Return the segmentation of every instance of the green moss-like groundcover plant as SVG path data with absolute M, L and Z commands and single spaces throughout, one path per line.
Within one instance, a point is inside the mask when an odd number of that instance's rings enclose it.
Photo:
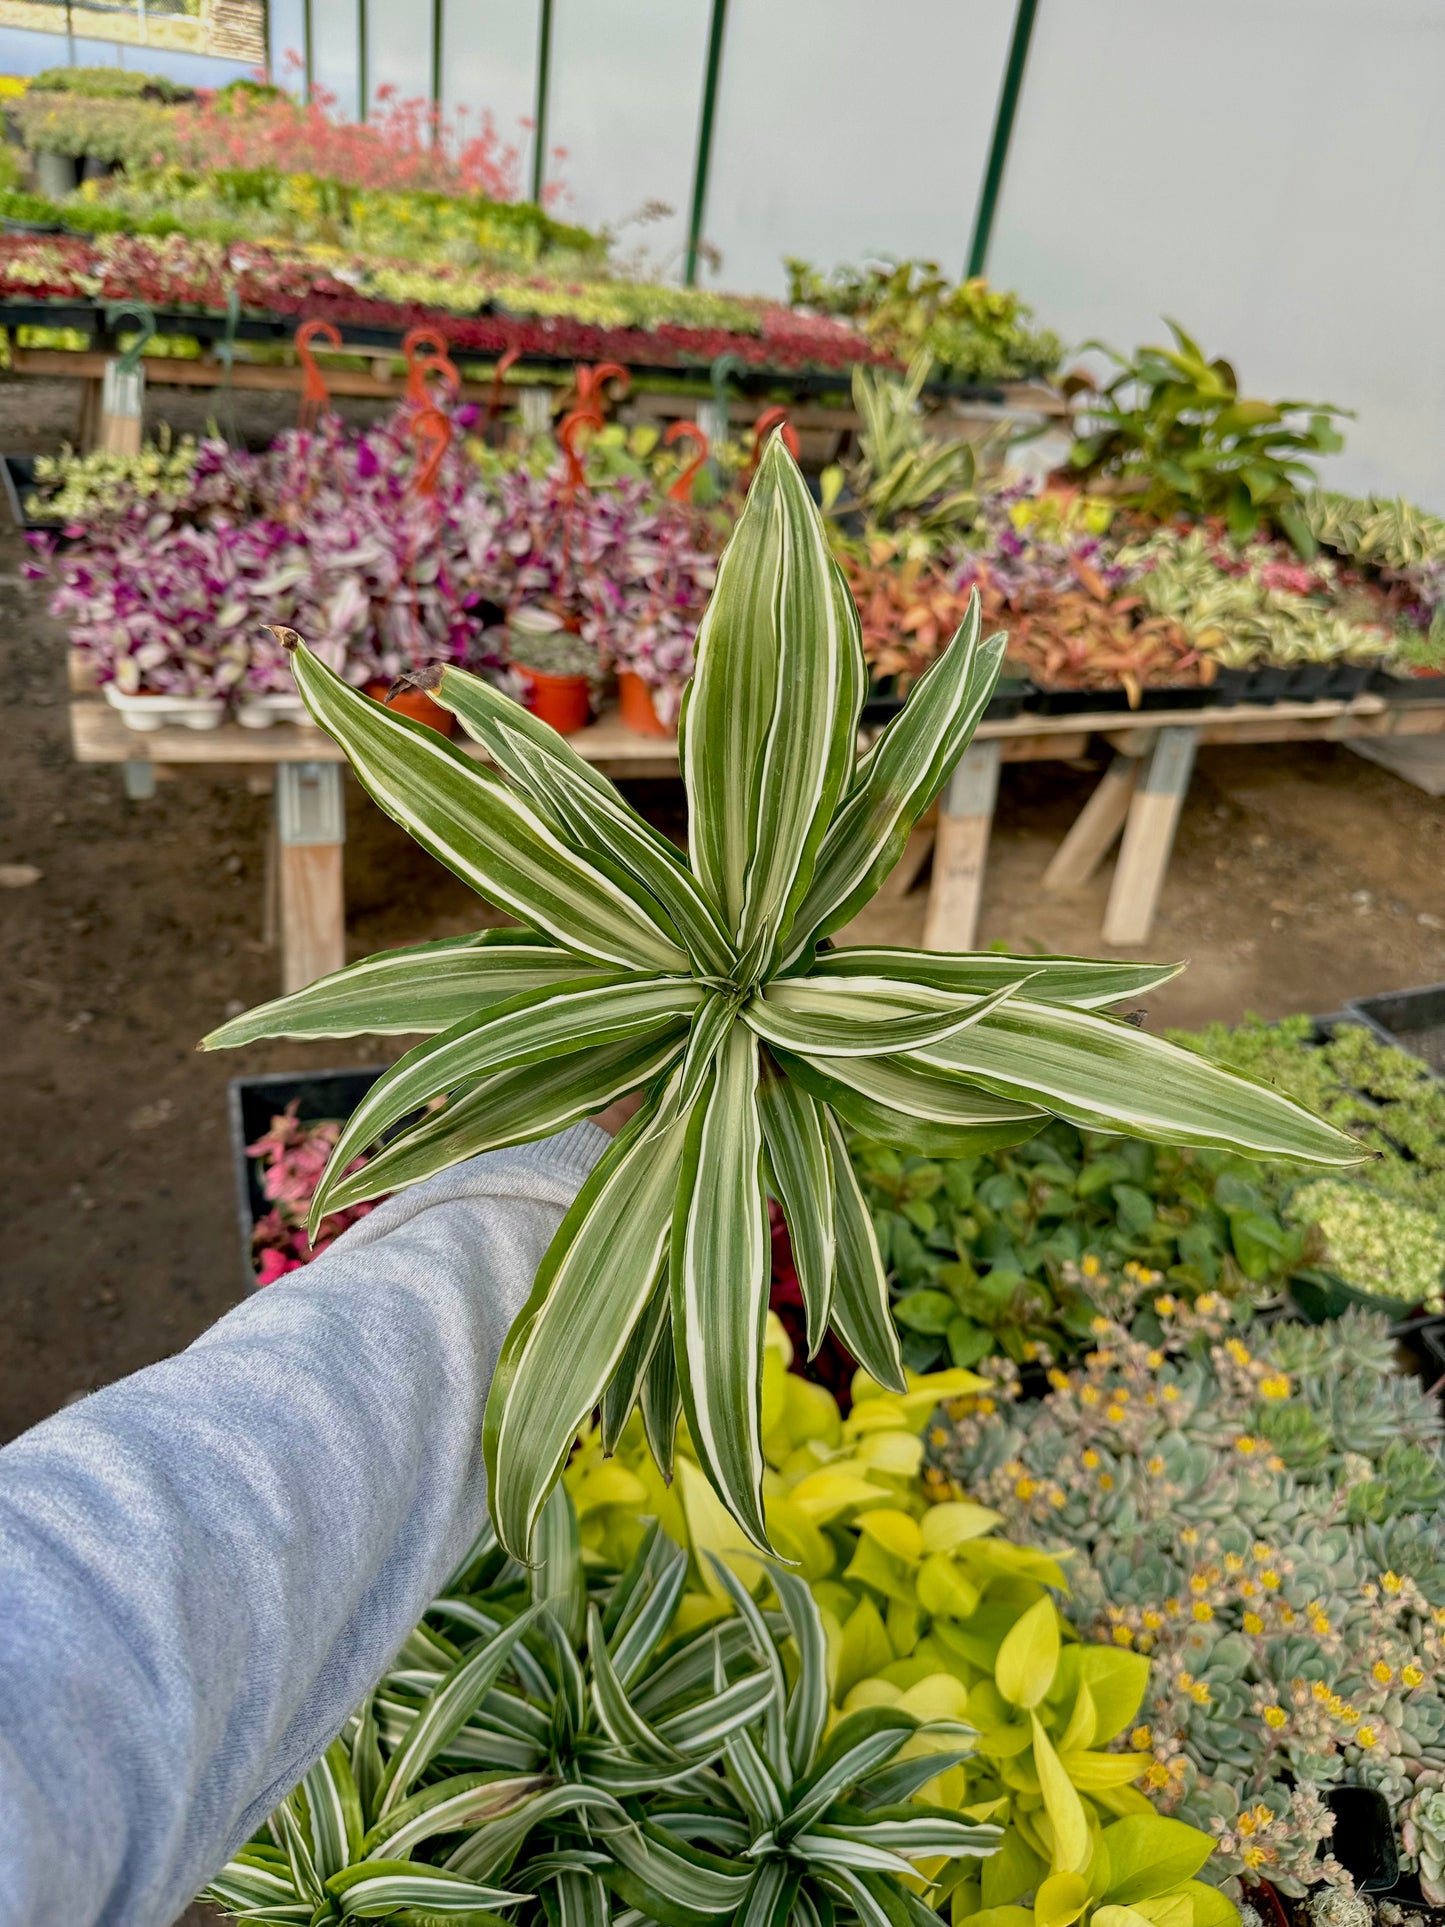
M 481 1151 L 541 1138 L 640 1088 L 643 1106 L 598 1162 L 563 1221 L 502 1351 L 489 1397 L 484 1442 L 498 1539 L 520 1559 L 579 1429 L 598 1405 L 609 1448 L 639 1401 L 657 1458 L 667 1468 L 680 1411 L 705 1474 L 750 1539 L 764 1549 L 760 1388 L 769 1276 L 768 1193 L 787 1219 L 814 1349 L 830 1328 L 880 1384 L 904 1386 L 884 1267 L 842 1137 L 845 1128 L 936 1155 L 964 1156 L 1028 1138 L 1055 1115 L 1082 1127 L 1329 1165 L 1355 1162 L 1360 1147 L 1283 1095 L 1099 1012 L 1168 979 L 1173 966 L 823 946 L 874 894 L 969 741 L 1001 669 L 1006 638 L 980 640 L 978 603 L 902 712 L 860 761 L 854 746 L 866 675 L 856 612 L 800 473 L 776 436 L 764 455 L 702 623 L 679 743 L 691 824 L 687 861 L 562 740 L 487 683 L 448 667 L 431 691 L 488 753 L 499 773 L 348 686 L 289 633 L 297 682 L 315 720 L 339 742 L 371 797 L 469 885 L 528 926 L 382 953 L 228 1023 L 206 1040 L 212 1048 L 265 1038 L 430 1033 L 371 1089 L 344 1129 L 312 1207 L 312 1227 L 334 1209 L 416 1182 Z M 384 1144 L 363 1170 L 347 1175 L 358 1151 Z

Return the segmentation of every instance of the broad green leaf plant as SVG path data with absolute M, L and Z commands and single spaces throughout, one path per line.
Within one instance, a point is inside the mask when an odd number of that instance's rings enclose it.
M 448 667 L 432 688 L 496 768 L 350 688 L 288 631 L 298 688 L 376 803 L 489 902 L 528 926 L 380 954 L 222 1026 L 206 1046 L 371 1033 L 427 1034 L 374 1085 L 344 1129 L 312 1206 L 313 1227 L 331 1210 L 424 1179 L 477 1153 L 540 1138 L 640 1089 L 643 1106 L 597 1164 L 562 1223 L 502 1351 L 488 1401 L 484 1442 L 497 1536 L 513 1556 L 527 1558 L 535 1525 L 581 1426 L 598 1405 L 611 1438 L 639 1401 L 660 1461 L 667 1466 L 680 1412 L 708 1479 L 754 1545 L 769 1550 L 763 1513 L 760 1384 L 769 1277 L 768 1196 L 777 1198 L 790 1229 L 814 1349 L 830 1328 L 880 1385 L 904 1388 L 883 1263 L 842 1135 L 851 1128 L 932 1154 L 960 1156 L 1031 1137 L 1055 1114 L 1083 1127 L 1328 1165 L 1355 1162 L 1359 1147 L 1289 1099 L 1099 1012 L 1172 976 L 1172 966 L 825 946 L 874 895 L 968 743 L 1002 666 L 1005 637 L 981 638 L 977 599 L 949 648 L 861 761 L 855 739 L 866 679 L 857 614 L 799 470 L 776 435 L 764 454 L 701 626 L 679 741 L 691 823 L 687 860 L 558 736 L 489 684 Z M 381 1142 L 381 1153 L 348 1177 L 356 1153 Z

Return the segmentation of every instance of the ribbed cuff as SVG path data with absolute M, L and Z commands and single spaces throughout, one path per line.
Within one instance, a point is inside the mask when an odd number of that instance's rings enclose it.
M 506 1155 L 570 1181 L 578 1186 L 584 1181 L 613 1140 L 608 1133 L 590 1121 L 584 1121 L 550 1137 L 512 1150 Z

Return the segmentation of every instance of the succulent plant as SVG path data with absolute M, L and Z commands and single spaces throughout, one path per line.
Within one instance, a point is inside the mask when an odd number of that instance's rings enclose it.
M 1421 1306 L 1438 1311 L 1445 1291 L 1445 1231 L 1435 1213 L 1374 1191 L 1368 1186 L 1320 1180 L 1299 1187 L 1290 1200 L 1289 1211 L 1298 1221 L 1317 1225 L 1324 1242 L 1326 1259 L 1336 1271 L 1364 1290 L 1399 1299 L 1404 1307 Z
M 946 1462 L 972 1493 L 1002 1513 L 1007 1532 L 1044 1547 L 1076 1547 L 1068 1612 L 1082 1630 L 1149 1656 L 1152 1669 L 1139 1734 L 1151 1757 L 1141 1784 L 1160 1804 L 1216 1834 L 1223 1870 L 1264 1874 L 1289 1893 L 1341 1876 L 1336 1862 L 1316 1856 L 1333 1823 L 1316 1789 L 1343 1780 L 1381 1787 L 1396 1810 L 1444 1769 L 1445 1533 L 1438 1520 L 1445 1475 L 1440 1412 L 1412 1381 L 1398 1378 L 1385 1320 L 1357 1311 L 1330 1325 L 1236 1326 L 1223 1300 L 1199 1296 L 1191 1308 L 1164 1291 L 1153 1300 L 1154 1336 L 1146 1339 L 1101 1310 L 1094 1351 L 1071 1373 L 1056 1368 L 1042 1403 L 1012 1406 L 1005 1426 L 962 1407 Z
M 830 1327 L 880 1384 L 904 1385 L 883 1267 L 839 1123 L 962 1154 L 1031 1136 L 1052 1114 L 1149 1138 L 1329 1163 L 1357 1161 L 1355 1144 L 1268 1087 L 1247 1083 L 1093 1008 L 1140 980 L 1135 966 L 873 949 L 820 949 L 873 895 L 968 741 L 999 674 L 1004 638 L 980 639 L 978 607 L 900 715 L 855 768 L 857 720 L 866 681 L 855 612 L 801 474 L 778 435 L 764 454 L 701 626 L 681 745 L 691 824 L 689 863 L 557 736 L 486 683 L 449 668 L 426 684 L 493 756 L 502 776 L 350 687 L 290 632 L 296 680 L 314 717 L 344 747 L 367 793 L 470 885 L 533 928 L 512 943 L 377 957 L 221 1027 L 209 1048 L 270 1037 L 375 1032 L 402 1005 L 398 1030 L 433 1033 L 374 1084 L 342 1133 L 312 1216 L 424 1178 L 480 1151 L 538 1137 L 640 1088 L 644 1106 L 599 1162 L 563 1222 L 499 1358 L 485 1425 L 490 1497 L 502 1542 L 520 1558 L 580 1426 L 600 1400 L 622 1419 L 645 1396 L 665 1464 L 680 1410 L 712 1485 L 753 1543 L 767 1550 L 759 1396 L 769 1271 L 768 1190 L 788 1221 L 815 1348 Z M 450 1094 L 452 1103 L 400 1134 L 355 1178 L 344 1176 L 351 1159 L 419 1107 Z

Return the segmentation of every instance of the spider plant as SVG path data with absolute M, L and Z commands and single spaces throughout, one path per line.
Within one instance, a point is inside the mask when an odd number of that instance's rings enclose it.
M 559 1487 L 538 1527 L 538 1564 L 527 1574 L 477 1548 L 494 1577 L 483 1591 L 454 1590 L 438 1600 L 347 1730 L 270 1818 L 266 1835 L 245 1847 L 213 1881 L 208 1896 L 229 1911 L 267 1922 L 462 1915 L 512 1908 L 579 1927 L 608 1918 L 603 1878 L 614 1866 L 598 1834 L 632 1830 L 638 1799 L 708 1784 L 702 1769 L 771 1705 L 781 1676 L 770 1635 L 761 1667 L 730 1679 L 729 1666 L 749 1655 L 758 1623 L 737 1621 L 669 1638 L 686 1575 L 687 1555 L 652 1527 L 627 1570 L 598 1598 L 588 1599 L 571 1498 Z
M 560 738 L 485 682 L 448 667 L 428 684 L 497 765 L 495 774 L 445 738 L 370 701 L 285 631 L 301 693 L 376 802 L 469 885 L 532 928 L 383 953 L 226 1024 L 205 1041 L 212 1047 L 273 1038 L 431 1032 L 380 1079 L 350 1118 L 313 1202 L 312 1218 L 422 1179 L 477 1153 L 542 1137 L 640 1088 L 643 1107 L 604 1153 L 567 1213 L 503 1348 L 489 1396 L 484 1442 L 498 1540 L 520 1559 L 579 1429 L 598 1405 L 612 1440 L 639 1400 L 664 1466 L 681 1410 L 704 1472 L 751 1541 L 765 1550 L 759 1391 L 769 1272 L 768 1193 L 787 1218 L 814 1350 L 830 1329 L 880 1384 L 904 1386 L 883 1264 L 843 1140 L 844 1127 L 934 1154 L 969 1155 L 1032 1136 L 1054 1115 L 1091 1129 L 1328 1165 L 1357 1161 L 1359 1146 L 1282 1095 L 1098 1011 L 1168 979 L 1174 966 L 821 946 L 873 896 L 968 743 L 1003 663 L 1005 637 L 982 639 L 976 600 L 952 643 L 861 762 L 854 744 L 866 679 L 856 612 L 800 473 L 775 435 L 725 553 L 701 628 L 679 743 L 692 839 L 687 861 Z M 381 1140 L 380 1154 L 349 1176 L 352 1159 Z

